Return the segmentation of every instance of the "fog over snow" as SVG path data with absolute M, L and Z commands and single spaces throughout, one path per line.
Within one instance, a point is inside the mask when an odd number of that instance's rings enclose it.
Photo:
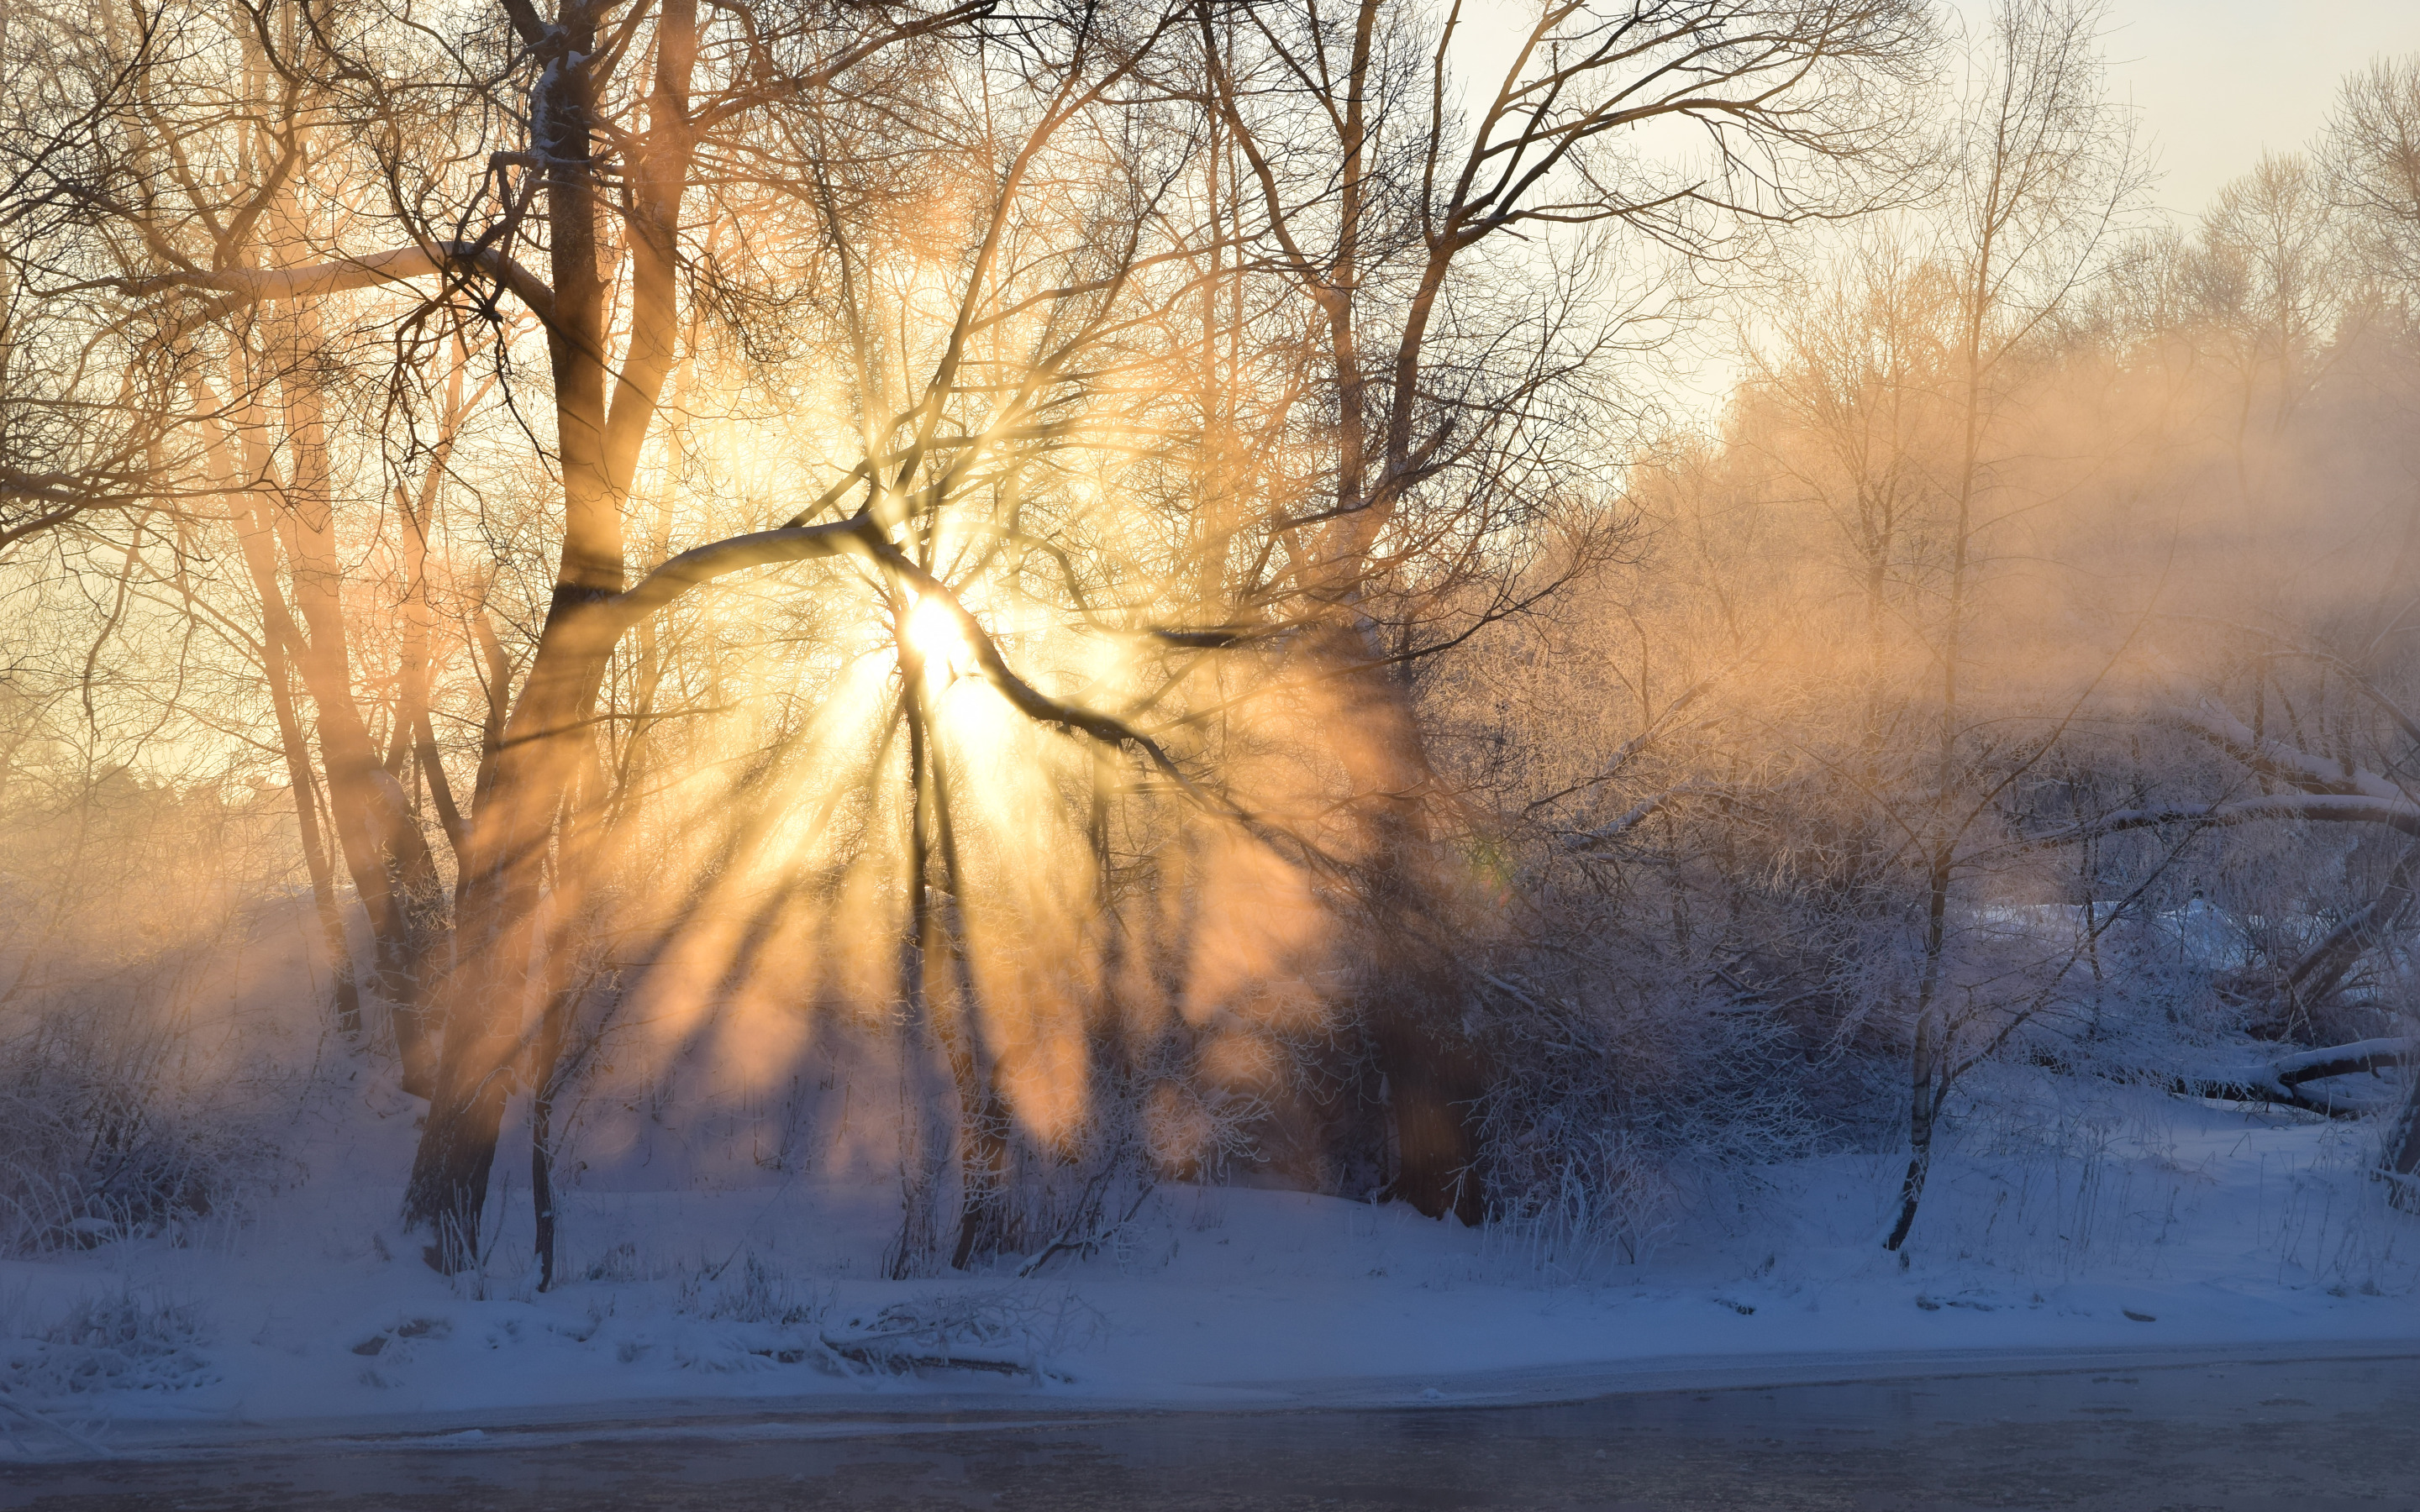
M 305 1439 L 732 1416 L 1472 1405 L 1738 1381 L 2420 1352 L 2420 21 L 2407 5 L 1729 0 L 1447 8 L 1423 0 L 1122 0 L 1062 7 L 581 0 L 331 10 L 315 0 L 140 0 L 0 19 L 0 1464 Z

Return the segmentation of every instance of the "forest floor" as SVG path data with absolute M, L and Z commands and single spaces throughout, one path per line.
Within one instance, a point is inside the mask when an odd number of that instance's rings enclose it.
M 2388 1210 L 2364 1171 L 2378 1132 L 2295 1113 L 2109 1089 L 2089 1108 L 2014 1103 L 1969 1119 L 1961 1148 L 1940 1165 L 1905 1260 L 1879 1243 L 1902 1156 L 1838 1156 L 1764 1168 L 1755 1180 L 1679 1196 L 1657 1221 L 1580 1241 L 1529 1225 L 1470 1230 L 1397 1208 L 1239 1186 L 1164 1186 L 1092 1257 L 1061 1257 L 1041 1272 L 889 1282 L 877 1268 L 900 1209 L 893 1185 L 764 1174 L 648 1191 L 645 1164 L 591 1175 L 565 1202 L 569 1280 L 541 1294 L 526 1260 L 527 1218 L 505 1225 L 484 1276 L 439 1277 L 395 1227 L 398 1190 L 366 1178 L 400 1171 L 409 1119 L 350 1119 L 322 1129 L 286 1188 L 180 1245 L 137 1238 L 0 1265 L 0 1380 L 21 1455 L 251 1432 L 427 1430 L 773 1409 L 880 1415 L 938 1411 L 1076 1412 L 1112 1405 L 1250 1407 L 1544 1400 L 1715 1381 L 1833 1380 L 2091 1361 L 2420 1352 L 2420 1220 Z

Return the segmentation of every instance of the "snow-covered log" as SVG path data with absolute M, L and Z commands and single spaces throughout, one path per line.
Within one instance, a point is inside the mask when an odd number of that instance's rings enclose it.
M 2061 841 L 2077 841 L 2128 830 L 2178 824 L 2195 824 L 2222 826 L 2273 820 L 2379 824 L 2420 839 L 2420 805 L 2402 798 L 2388 800 L 2359 795 L 2293 793 L 2263 795 L 2216 804 L 2170 806 L 2162 809 L 2117 810 L 2091 824 L 2053 837 Z
M 2420 1039 L 2381 1038 L 2305 1051 L 2206 1078 L 2180 1078 L 2173 1089 L 2188 1095 L 2290 1105 L 2334 1117 L 2356 1117 L 2380 1110 L 2375 1104 L 2333 1098 L 2314 1098 L 2302 1090 L 2304 1083 L 2420 1061 Z
M 2310 1050 L 2273 1061 L 2270 1068 L 2279 1084 L 2291 1088 L 2312 1080 L 2407 1064 L 2420 1053 L 2420 1041 L 2410 1038 L 2388 1037 Z

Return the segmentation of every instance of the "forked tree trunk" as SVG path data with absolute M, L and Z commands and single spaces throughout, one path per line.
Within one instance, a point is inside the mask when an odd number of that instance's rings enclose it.
M 365 910 L 372 946 L 371 993 L 387 1008 L 403 1066 L 406 1089 L 426 1096 L 434 1066 L 422 1018 L 425 916 L 440 887 L 434 859 L 373 746 L 353 696 L 339 572 L 329 530 L 323 431 L 318 397 L 308 382 L 284 379 L 287 430 L 297 435 L 292 476 L 281 488 L 291 507 L 280 512 L 257 491 L 239 496 L 236 533 L 262 611 L 262 637 L 281 674 L 289 657 L 311 698 L 335 846 Z M 246 382 L 237 426 L 244 477 L 258 486 L 277 482 L 256 393 Z M 329 889 L 320 920 L 339 974 L 339 1015 L 351 980 L 350 959 Z M 279 722 L 291 770 L 306 760 L 302 728 L 287 699 Z M 294 612 L 277 572 L 281 554 L 287 564 Z M 310 801 L 305 785 L 297 803 Z
M 296 810 L 298 835 L 312 889 L 314 910 L 331 968 L 334 1015 L 339 1033 L 356 1040 L 364 1029 L 354 963 L 336 892 L 331 858 L 319 823 L 318 786 L 313 775 L 308 743 L 295 699 L 290 652 L 302 640 L 286 610 L 276 579 L 273 543 L 259 523 L 266 518 L 263 502 L 243 489 L 224 431 L 211 433 L 208 456 L 213 485 L 235 501 L 233 513 L 241 554 L 262 609 L 260 630 L 262 668 Z M 208 384 L 197 379 L 192 383 L 202 412 L 220 413 L 218 399 Z
M 2392 870 L 2376 899 L 2334 929 L 2289 968 L 2282 987 L 2288 1032 L 2330 1000 L 2364 956 L 2400 926 L 2413 906 L 2415 876 L 2420 876 L 2420 842 L 2408 846 Z
M 597 763 L 591 717 L 623 624 L 611 601 L 626 585 L 624 503 L 677 348 L 677 234 L 695 139 L 689 100 L 697 50 L 695 0 L 664 0 L 656 24 L 645 131 L 624 147 L 628 336 L 615 362 L 609 316 L 617 305 L 603 265 L 603 215 L 595 162 L 597 11 L 566 3 L 541 42 L 551 56 L 532 96 L 533 144 L 544 163 L 551 285 L 547 325 L 563 502 L 563 545 L 551 601 L 524 687 L 483 773 L 458 888 L 455 972 L 445 995 L 445 1028 L 435 1092 L 406 1191 L 405 1221 L 433 1229 L 430 1261 L 448 1273 L 472 1264 L 504 1109 L 516 1082 L 547 1088 L 555 1069 L 532 1052 L 557 1041 L 525 1024 L 566 988 L 573 933 L 585 906 L 589 837 L 600 794 L 575 795 Z M 538 928 L 541 899 L 551 903 L 553 927 Z

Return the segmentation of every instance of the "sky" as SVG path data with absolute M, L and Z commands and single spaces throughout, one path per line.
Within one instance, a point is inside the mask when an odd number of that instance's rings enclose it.
M 2420 52 L 2420 0 L 2113 0 L 2105 41 L 2112 94 L 2133 103 L 2164 176 L 2155 194 L 2160 206 L 2188 218 L 2198 214 L 2224 182 L 2249 169 L 2264 149 L 2292 150 L 2305 146 L 2322 127 L 2341 78 L 2379 54 Z
M 2186 220 L 2197 217 L 2222 184 L 2251 168 L 2263 149 L 2293 150 L 2308 145 L 2323 125 L 2343 77 L 2379 55 L 2420 52 L 2420 0 L 2107 0 L 2107 25 L 2102 38 L 2109 93 L 2137 108 L 2144 139 L 2164 174 L 2155 194 L 2161 207 Z M 1456 46 L 1464 85 L 1497 77 L 1520 27 L 1507 18 L 1463 31 Z M 1992 0 L 1946 0 L 1947 8 L 1978 32 Z M 1535 0 L 1479 0 L 1478 13 L 1530 11 Z

